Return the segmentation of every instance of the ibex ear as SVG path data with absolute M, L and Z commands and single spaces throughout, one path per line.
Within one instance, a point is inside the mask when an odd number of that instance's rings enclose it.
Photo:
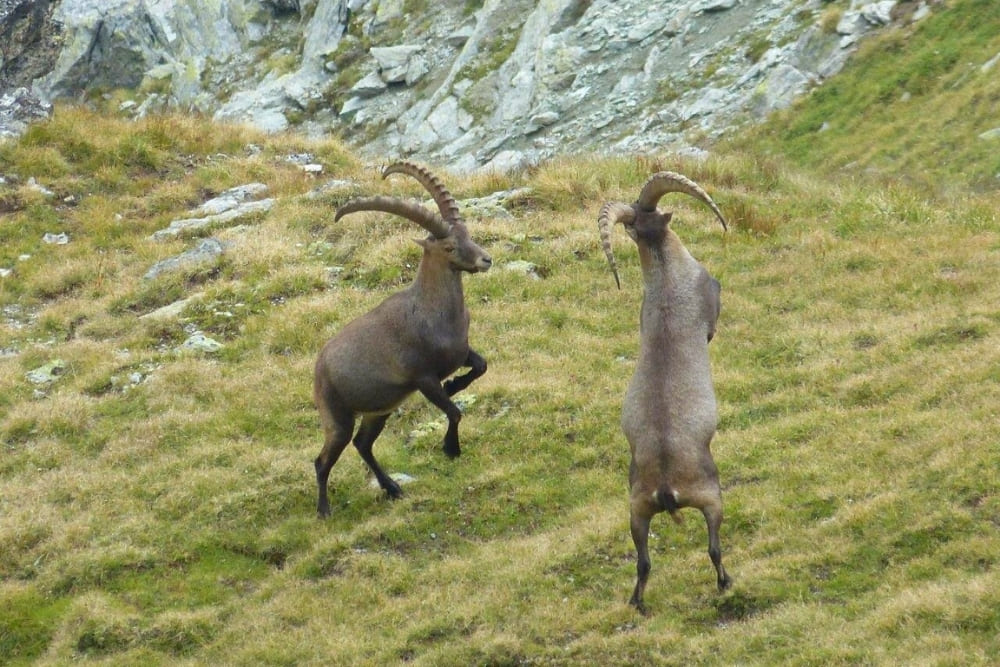
M 429 243 L 428 239 L 424 238 L 420 238 L 422 239 L 413 239 L 414 242 L 423 248 L 426 249 L 429 247 Z

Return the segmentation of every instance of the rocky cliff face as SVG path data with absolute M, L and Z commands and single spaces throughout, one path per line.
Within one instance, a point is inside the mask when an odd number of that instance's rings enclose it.
M 0 23 L 5 37 L 0 82 L 6 87 L 29 82 L 43 100 L 120 87 L 134 91 L 133 114 L 169 105 L 213 114 L 217 119 L 250 122 L 272 132 L 295 126 L 309 133 L 338 133 L 365 153 L 381 158 L 412 156 L 461 169 L 515 167 L 568 151 L 688 150 L 780 107 L 839 70 L 861 36 L 897 20 L 917 20 L 928 10 L 924 2 L 819 0 L 240 0 L 0 0 Z

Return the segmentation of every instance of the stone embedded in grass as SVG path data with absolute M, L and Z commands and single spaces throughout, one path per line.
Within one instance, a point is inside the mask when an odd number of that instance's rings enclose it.
M 336 179 L 331 179 L 312 189 L 304 196 L 308 199 L 314 199 L 325 195 L 332 192 L 337 192 L 354 189 L 358 187 L 358 183 L 352 180 Z
M 205 202 L 193 210 L 194 213 L 204 215 L 214 215 L 237 208 L 243 203 L 260 196 L 267 192 L 268 186 L 262 183 L 251 183 L 228 189 L 217 196 Z
M 447 420 L 443 416 L 439 418 L 418 424 L 415 428 L 410 431 L 408 435 L 407 442 L 411 442 L 420 438 L 433 434 L 443 432 L 447 424 Z M 468 407 L 474 404 L 477 399 L 476 395 L 471 393 L 466 393 L 453 397 L 453 401 L 458 408 L 464 413 Z
M 221 349 L 223 344 L 207 336 L 200 332 L 195 332 L 179 346 L 178 351 L 190 351 L 212 353 Z
M 470 393 L 463 393 L 453 398 L 453 401 L 458 408 L 464 412 L 467 408 L 475 403 L 477 399 L 477 395 Z
M 438 418 L 440 419 L 424 422 L 417 425 L 408 435 L 408 441 L 412 441 L 437 432 L 443 431 L 446 423 L 443 418 Z
M 140 316 L 139 319 L 171 319 L 179 316 L 188 305 L 196 301 L 200 296 L 200 294 L 179 300 L 150 312 Z
M 418 479 L 405 473 L 394 472 L 389 475 L 395 482 L 401 486 L 403 486 L 416 481 Z M 373 476 L 369 482 L 369 487 L 375 489 L 379 489 L 379 481 L 375 478 Z
M 511 220 L 515 217 L 504 207 L 530 194 L 532 188 L 521 187 L 508 190 L 498 191 L 483 197 L 470 198 L 462 200 L 463 214 L 466 219 L 498 219 Z
M 224 247 L 222 242 L 213 238 L 206 238 L 199 242 L 197 246 L 177 256 L 163 260 L 154 264 L 144 276 L 146 280 L 153 279 L 164 273 L 203 264 L 214 262 L 222 254 Z
M 541 276 L 538 271 L 538 267 L 533 263 L 523 260 L 515 260 L 506 263 L 502 266 L 504 270 L 522 274 L 534 280 L 540 280 Z
M 155 240 L 159 240 L 176 237 L 182 234 L 209 228 L 221 227 L 233 221 L 255 214 L 268 212 L 276 201 L 272 198 L 240 203 L 226 210 L 201 217 L 172 220 L 167 228 L 154 232 L 151 238 Z
M 43 237 L 43 242 L 48 244 L 63 245 L 68 244 L 70 239 L 66 233 L 60 233 L 56 234 L 52 233 L 46 233 Z
M 54 196 L 53 192 L 44 186 L 37 182 L 37 181 L 34 177 L 30 177 L 26 184 L 28 188 L 37 192 L 41 194 L 45 197 L 50 198 Z
M 50 384 L 58 379 L 66 371 L 66 362 L 60 359 L 55 359 L 46 364 L 28 372 L 26 376 L 29 381 L 35 384 Z

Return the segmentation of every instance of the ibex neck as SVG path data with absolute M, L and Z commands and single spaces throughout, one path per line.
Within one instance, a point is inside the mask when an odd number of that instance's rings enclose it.
M 698 266 L 679 242 L 673 245 L 668 237 L 662 245 L 653 247 L 640 245 L 639 252 L 644 284 L 644 295 L 641 314 L 641 327 L 643 331 L 643 340 L 648 342 L 657 341 L 664 337 L 672 339 L 687 328 L 687 324 L 696 318 L 697 305 L 691 298 L 695 276 L 691 271 Z
M 669 286 L 672 280 L 671 271 L 672 267 L 667 245 L 652 247 L 640 243 L 639 248 L 639 255 L 643 278 L 644 287 L 647 294 L 662 294 Z
M 461 272 L 453 270 L 450 266 L 434 260 L 425 256 L 421 262 L 414 283 L 414 288 L 421 300 L 425 299 L 437 304 L 442 309 L 449 304 L 459 304 L 460 307 L 464 307 L 464 297 L 461 276 Z

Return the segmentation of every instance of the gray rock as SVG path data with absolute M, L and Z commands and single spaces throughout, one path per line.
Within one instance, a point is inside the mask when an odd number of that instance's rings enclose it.
M 182 352 L 192 352 L 213 353 L 218 351 L 224 347 L 223 344 L 207 336 L 201 332 L 196 332 L 191 335 L 179 346 L 178 350 Z
M 403 17 L 404 4 L 403 0 L 379 0 L 374 18 L 374 24 L 384 24 L 395 19 Z
M 728 10 L 733 8 L 737 5 L 737 0 L 702 0 L 695 4 L 692 10 L 694 12 L 716 12 Z
M 855 36 L 860 33 L 867 31 L 870 27 L 870 23 L 866 20 L 860 11 L 851 10 L 843 13 L 836 27 L 836 32 L 841 35 L 846 36 Z
M 791 65 L 783 64 L 772 69 L 764 80 L 754 92 L 751 108 L 754 114 L 761 118 L 772 111 L 784 108 L 791 104 L 796 98 L 808 88 L 811 79 Z
M 560 114 L 554 111 L 548 111 L 533 115 L 528 122 L 539 127 L 547 127 L 557 122 L 560 118 Z
M 340 118 L 348 120 L 354 117 L 365 105 L 365 101 L 362 97 L 356 96 L 347 100 L 342 106 L 339 112 Z
M 190 297 L 182 299 L 139 316 L 139 319 L 160 320 L 174 319 L 178 317 L 187 306 L 195 302 L 199 297 L 199 295 L 193 295 Z
M 177 256 L 163 260 L 154 264 L 144 276 L 144 280 L 152 280 L 165 273 L 207 265 L 216 263 L 224 251 L 224 246 L 219 240 L 212 238 L 203 239 L 194 247 Z
M 463 199 L 460 203 L 460 207 L 466 219 L 486 219 L 490 218 L 507 219 L 512 219 L 513 215 L 505 208 L 507 202 L 530 193 L 530 188 L 518 188 L 510 190 L 500 191 L 483 197 Z
M 523 260 L 514 260 L 504 264 L 502 267 L 504 270 L 520 274 L 535 280 L 541 280 L 541 276 L 538 272 L 538 267 L 533 263 Z
M 43 385 L 50 384 L 54 382 L 65 373 L 67 366 L 66 362 L 60 359 L 56 359 L 30 371 L 26 375 L 27 380 L 34 384 Z
M 26 186 L 30 189 L 35 191 L 47 198 L 55 196 L 54 192 L 37 182 L 37 181 L 34 177 L 30 177 L 26 183 Z
M 888 24 L 892 21 L 891 13 L 897 3 L 896 0 L 883 0 L 865 5 L 861 8 L 861 15 L 868 23 L 874 26 L 883 26 Z
M 349 90 L 355 97 L 366 98 L 373 97 L 380 94 L 389 88 L 386 83 L 379 74 L 372 72 L 361 79 Z
M 242 203 L 266 193 L 269 187 L 262 183 L 251 183 L 245 185 L 233 187 L 200 205 L 195 211 L 197 214 L 212 215 L 222 213 L 236 208 Z
M 417 478 L 402 472 L 394 472 L 388 474 L 395 482 L 401 486 L 407 485 L 417 481 Z M 373 489 L 379 489 L 380 487 L 378 480 L 373 477 L 369 482 L 369 487 Z
M 344 0 L 317 0 L 311 20 L 305 26 L 305 39 L 302 51 L 302 65 L 304 70 L 312 70 L 320 67 L 326 56 L 336 50 L 346 30 L 349 13 L 349 3 Z
M 388 47 L 371 47 L 370 53 L 377 63 L 380 76 L 385 83 L 405 82 L 409 68 L 411 59 L 425 47 L 418 45 L 399 45 Z
M 527 152 L 515 150 L 505 150 L 499 152 L 490 160 L 479 169 L 485 172 L 494 171 L 500 173 L 504 173 L 515 170 L 530 167 L 536 162 Z
M 425 76 L 429 72 L 429 68 L 426 59 L 417 54 L 409 60 L 406 67 L 406 71 L 403 81 L 408 86 L 413 86 Z
M 60 245 L 64 245 L 68 244 L 70 240 L 68 234 L 64 233 L 45 233 L 43 236 L 42 241 L 47 244 Z
M 350 180 L 336 179 L 331 179 L 312 189 L 305 195 L 307 199 L 314 199 L 322 197 L 334 192 L 341 192 L 347 190 L 352 190 L 358 187 L 358 183 Z
M 154 240 L 162 240 L 176 237 L 183 234 L 221 227 L 246 217 L 268 211 L 273 207 L 275 200 L 270 198 L 265 200 L 239 203 L 233 207 L 216 214 L 199 217 L 173 220 L 166 229 L 155 231 L 151 237 Z
M 75 95 L 91 87 L 137 87 L 125 112 L 138 117 L 163 108 L 194 109 L 220 120 L 252 124 L 267 132 L 287 131 L 293 118 L 304 132 L 318 136 L 342 132 L 370 160 L 413 154 L 419 159 L 469 170 L 484 168 L 515 168 L 566 152 L 676 150 L 750 122 L 839 71 L 860 40 L 891 21 L 893 0 L 852 0 L 833 36 L 818 29 L 820 0 L 668 0 L 654 4 L 645 0 L 546 0 L 483 0 L 471 16 L 463 3 L 418 3 L 404 16 L 405 0 L 91 0 L 61 0 L 50 18 L 63 27 L 40 41 L 56 56 L 27 80 L 40 99 Z M 378 65 L 379 74 L 362 79 L 337 111 L 328 105 L 343 69 Z M 371 62 L 342 60 L 349 52 L 339 48 L 349 19 L 371 45 Z M 761 58 L 751 63 L 743 46 L 764 39 L 773 47 Z M 0 0 L 0 22 L 5 8 L 34 0 Z M 12 47 L 22 63 L 26 47 L 23 39 Z M 0 86 L 10 86 L 3 63 L 0 58 Z M 928 12 L 924 1 L 913 18 Z
M 31 123 L 50 118 L 52 111 L 52 105 L 43 101 L 37 96 L 26 88 L 21 87 L 0 96 L 0 140 L 14 138 L 23 134 Z M 3 63 L 0 57 L 0 67 Z
M 445 43 L 454 47 L 459 47 L 465 44 L 469 40 L 473 33 L 473 27 L 469 25 L 464 25 L 454 30 L 445 37 Z

